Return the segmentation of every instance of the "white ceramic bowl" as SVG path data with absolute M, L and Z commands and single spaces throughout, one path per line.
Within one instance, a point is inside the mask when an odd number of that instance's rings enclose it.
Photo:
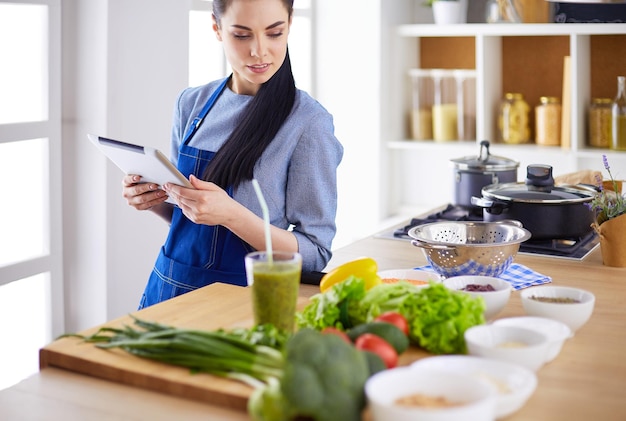
M 526 313 L 530 316 L 546 317 L 560 321 L 568 325 L 574 333 L 587 322 L 592 315 L 595 303 L 595 296 L 590 292 L 581 289 L 563 286 L 547 286 L 537 286 L 522 290 L 520 295 L 523 307 Z M 540 297 L 552 299 L 558 298 L 573 299 L 580 302 L 575 303 L 559 303 L 540 301 L 536 299 Z
M 373 421 L 456 421 L 461 420 L 490 421 L 495 419 L 495 410 L 496 394 L 492 388 L 480 380 L 467 375 L 417 367 L 399 367 L 382 371 L 369 378 L 365 385 L 365 391 Z M 441 397 L 458 405 L 442 408 L 428 408 L 421 406 L 403 406 L 396 403 L 397 399 L 413 395 L 421 395 L 431 397 Z
M 537 378 L 534 372 L 520 365 L 481 357 L 462 355 L 445 355 L 425 358 L 413 363 L 411 367 L 421 367 L 469 375 L 485 382 L 495 389 L 497 394 L 496 401 L 496 418 L 502 418 L 506 417 L 520 409 L 527 401 L 534 392 L 537 386 Z
M 437 282 L 441 282 L 441 278 L 440 275 L 433 271 L 429 271 L 410 269 L 392 269 L 390 270 L 380 271 L 378 274 L 384 282 L 391 283 L 389 280 L 395 279 L 400 280 L 406 280 L 418 287 L 427 287 L 431 281 Z
M 484 313 L 485 319 L 489 320 L 496 316 L 505 307 L 509 300 L 512 288 L 511 284 L 497 277 L 481 276 L 458 276 L 445 279 L 442 284 L 453 290 L 457 290 L 473 296 L 479 296 L 483 298 L 485 303 L 486 308 Z M 490 285 L 496 290 L 494 291 L 461 291 L 470 284 L 483 286 Z
M 494 325 L 519 326 L 538 331 L 544 334 L 548 337 L 550 344 L 546 358 L 546 362 L 552 361 L 560 352 L 565 341 L 573 336 L 571 329 L 564 323 L 557 320 L 541 317 L 525 316 L 527 317 L 515 317 L 500 319 L 493 322 Z
M 546 361 L 550 343 L 545 335 L 537 331 L 516 326 L 506 326 L 489 324 L 474 326 L 465 331 L 464 336 L 469 354 L 519 364 L 533 371 L 537 371 Z

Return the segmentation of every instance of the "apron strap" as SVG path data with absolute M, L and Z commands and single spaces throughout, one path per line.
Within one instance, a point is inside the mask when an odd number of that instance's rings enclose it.
M 200 112 L 194 119 L 189 127 L 187 132 L 184 138 L 183 144 L 187 145 L 201 124 L 208 113 L 215 103 L 217 99 L 223 91 L 231 77 L 225 78 L 218 87 L 209 98 Z

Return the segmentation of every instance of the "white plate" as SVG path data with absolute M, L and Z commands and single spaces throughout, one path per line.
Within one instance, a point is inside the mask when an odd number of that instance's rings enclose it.
M 518 410 L 525 404 L 537 387 L 537 377 L 532 371 L 519 365 L 502 361 L 472 356 L 452 355 L 423 358 L 413 363 L 410 367 L 424 367 L 475 376 L 490 384 L 497 393 L 496 408 L 496 418 L 504 418 Z
M 393 269 L 378 272 L 378 275 L 383 279 L 402 279 L 410 281 L 418 281 L 431 282 L 429 281 L 441 282 L 441 278 L 436 272 L 420 270 L 410 269 Z M 422 285 L 418 284 L 415 285 L 419 287 L 424 286 L 424 287 L 429 285 L 426 283 Z

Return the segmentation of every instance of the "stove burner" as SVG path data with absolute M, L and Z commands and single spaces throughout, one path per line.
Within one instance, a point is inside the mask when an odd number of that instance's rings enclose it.
M 583 248 L 596 240 L 598 235 L 593 231 L 591 231 L 584 236 L 576 238 L 551 239 L 543 240 L 528 240 L 520 245 L 520 252 L 539 253 L 546 252 L 546 254 L 562 256 L 574 256 Z
M 529 240 L 521 244 L 519 251 L 521 253 L 526 253 L 578 259 L 582 259 L 599 244 L 599 239 L 595 231 L 591 231 L 584 236 L 577 238 L 549 239 L 543 240 Z M 415 226 L 433 222 L 448 221 L 483 221 L 482 209 L 472 209 L 449 204 L 442 210 L 421 218 L 413 218 L 408 225 L 397 229 L 392 233 L 395 238 L 411 240 L 408 231 Z

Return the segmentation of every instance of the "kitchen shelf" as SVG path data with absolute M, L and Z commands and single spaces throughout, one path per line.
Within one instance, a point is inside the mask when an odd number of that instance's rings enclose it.
M 396 32 L 401 37 L 440 37 L 463 36 L 477 37 L 486 36 L 543 36 L 548 35 L 552 36 L 559 35 L 573 36 L 582 35 L 611 34 L 626 34 L 625 24 L 590 24 L 586 23 L 576 24 L 556 24 L 552 23 L 522 24 L 507 23 L 497 24 L 489 24 L 471 23 L 467 24 L 439 25 L 435 24 L 411 24 L 399 25 Z
M 425 24 L 396 24 L 388 41 L 394 44 L 383 72 L 389 74 L 388 92 L 382 96 L 391 105 L 383 111 L 383 121 L 389 123 L 381 138 L 388 157 L 387 169 L 392 187 L 388 193 L 388 213 L 393 214 L 396 209 L 419 203 L 440 204 L 449 201 L 452 196 L 452 172 L 448 163 L 453 158 L 478 154 L 480 141 L 486 139 L 491 142 L 491 153 L 520 161 L 518 177 L 523 176 L 527 165 L 538 162 L 552 165 L 556 175 L 591 168 L 603 171 L 601 155 L 608 155 L 613 168 L 621 170 L 621 177 L 626 176 L 626 153 L 587 147 L 587 109 L 592 97 L 614 97 L 617 90 L 617 76 L 626 74 L 626 24 L 565 24 L 543 23 L 538 24 L 469 24 L 447 25 Z M 476 71 L 476 141 L 439 142 L 409 140 L 409 118 L 411 107 L 411 84 L 407 71 L 412 68 L 468 68 Z M 534 139 L 534 108 L 542 95 L 563 97 L 563 69 L 565 56 L 569 56 L 571 62 L 569 95 L 571 99 L 570 123 L 570 144 L 562 147 L 544 146 L 534 144 L 512 145 L 497 143 L 497 120 L 498 108 L 505 92 L 521 92 L 529 103 L 531 132 Z
M 534 108 L 542 95 L 563 97 L 563 61 L 565 56 L 571 56 L 571 128 L 571 149 L 576 150 L 586 145 L 586 120 L 587 106 L 593 96 L 615 96 L 617 75 L 626 73 L 626 24 L 478 24 L 446 25 L 422 24 L 417 25 L 401 25 L 397 27 L 397 35 L 412 44 L 413 51 L 407 51 L 407 56 L 403 60 L 418 68 L 433 68 L 432 64 L 445 68 L 475 68 L 477 75 L 476 121 L 477 141 L 497 138 L 496 126 L 497 108 L 505 92 L 522 92 L 531 108 L 530 119 L 532 132 L 534 127 Z M 406 116 L 410 107 L 409 96 L 405 94 L 402 115 Z M 387 140 L 408 139 L 406 127 L 395 137 Z M 467 48 L 468 39 L 473 40 L 474 49 Z M 468 49 L 472 55 L 472 63 L 468 66 Z M 407 74 L 398 74 L 402 80 L 407 81 Z M 433 40 L 439 40 L 438 44 L 432 46 Z M 409 71 L 407 67 L 401 68 L 403 72 Z M 448 63 L 441 62 L 449 56 Z

